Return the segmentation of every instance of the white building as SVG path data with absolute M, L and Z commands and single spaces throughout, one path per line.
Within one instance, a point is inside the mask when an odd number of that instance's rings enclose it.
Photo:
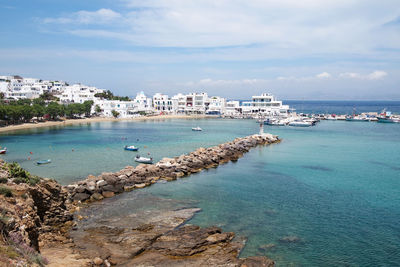
M 96 98 L 92 107 L 92 113 L 94 113 L 97 105 L 102 110 L 102 114 L 107 117 L 111 117 L 113 116 L 112 111 L 114 110 L 118 112 L 120 114 L 119 117 L 124 118 L 139 116 L 137 114 L 137 107 L 135 102 L 133 101 L 108 100 Z
M 241 112 L 240 101 L 227 101 L 225 106 L 224 115 L 231 116 L 236 116 L 240 114 Z
M 83 103 L 90 100 L 95 101 L 96 99 L 95 94 L 104 92 L 104 90 L 79 84 L 74 84 L 70 86 L 66 86 L 64 90 L 60 94 L 55 96 L 60 97 L 60 102 L 65 103 Z
M 175 106 L 175 113 L 179 113 L 181 114 L 185 113 L 186 109 L 186 95 L 179 93 L 171 98 L 172 100 L 173 106 Z
M 173 100 L 168 97 L 168 95 L 163 94 L 159 93 L 156 93 L 153 97 L 153 106 L 156 111 L 164 113 L 175 113 L 176 107 L 176 106 L 177 105 L 173 104 Z
M 206 109 L 206 105 L 208 98 L 208 97 L 207 93 L 191 93 L 187 95 L 186 96 L 186 105 L 185 112 L 188 113 L 205 113 Z
M 133 100 L 137 109 L 137 113 L 138 112 L 152 113 L 153 110 L 152 99 L 147 97 L 144 93 L 145 92 L 141 91 L 136 96 L 134 100 Z
M 283 106 L 282 101 L 278 101 L 273 95 L 265 93 L 261 95 L 257 96 L 252 96 L 252 101 L 248 101 L 242 102 L 241 108 L 244 115 L 249 115 L 260 114 L 270 116 L 268 115 L 275 116 L 283 116 L 288 114 L 289 108 L 288 104 Z
M 206 114 L 215 115 L 220 115 L 224 113 L 226 104 L 226 99 L 218 96 L 214 96 L 209 98 L 208 99 L 206 102 Z

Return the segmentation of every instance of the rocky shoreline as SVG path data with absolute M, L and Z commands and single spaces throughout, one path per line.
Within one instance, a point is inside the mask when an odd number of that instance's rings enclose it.
M 17 233 L 22 239 L 21 243 L 43 254 L 34 254 L 36 258 L 47 257 L 35 264 L 42 266 L 48 262 L 49 266 L 112 266 L 234 266 L 274 266 L 274 262 L 266 257 L 252 257 L 245 259 L 237 258 L 245 243 L 234 239 L 234 233 L 224 232 L 218 227 L 203 228 L 185 223 L 200 209 L 188 208 L 165 211 L 161 214 L 140 215 L 140 223 L 127 227 L 120 227 L 107 222 L 101 225 L 81 227 L 80 222 L 86 219 L 79 214 L 82 205 L 110 197 L 123 192 L 145 187 L 155 183 L 159 180 L 171 181 L 230 161 L 236 161 L 253 147 L 280 142 L 279 137 L 268 134 L 238 138 L 231 142 L 208 148 L 200 148 L 188 154 L 173 158 L 165 158 L 153 165 L 128 166 L 116 173 L 104 173 L 98 176 L 89 176 L 85 180 L 63 187 L 53 180 L 45 179 L 34 185 L 15 183 L 17 178 L 7 172 L 6 163 L 1 162 L 2 175 L 7 179 L 6 185 L 13 193 L 13 197 L 0 195 L 1 212 L 0 229 L 4 237 L 0 245 L 0 250 L 12 244 L 11 237 Z M 32 264 L 32 260 L 17 257 L 16 260 L 8 259 L 11 267 L 15 262 Z M 20 250 L 17 246 L 17 254 L 21 255 Z M 73 220 L 74 212 L 77 220 Z

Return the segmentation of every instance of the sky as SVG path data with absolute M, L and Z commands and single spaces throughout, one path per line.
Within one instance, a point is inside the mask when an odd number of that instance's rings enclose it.
M 142 90 L 149 95 L 159 92 L 170 95 L 178 93 L 202 92 L 234 99 L 248 99 L 253 95 L 265 92 L 274 94 L 280 99 L 325 100 L 400 100 L 400 0 L 230 0 L 84 0 L 0 0 L 0 75 L 11 75 L 76 82 L 111 90 L 116 94 L 134 96 Z

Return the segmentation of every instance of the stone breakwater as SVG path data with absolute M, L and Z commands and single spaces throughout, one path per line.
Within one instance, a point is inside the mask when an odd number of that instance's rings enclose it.
M 204 169 L 216 167 L 220 164 L 238 160 L 242 155 L 258 145 L 265 145 L 280 142 L 279 137 L 269 134 L 253 135 L 236 139 L 232 141 L 209 148 L 200 148 L 186 155 L 185 154 L 178 157 L 170 158 L 164 158 L 156 164 L 152 165 L 141 164 L 136 167 L 128 166 L 116 173 L 103 173 L 98 176 L 89 175 L 85 180 L 66 186 L 68 193 L 69 202 L 97 201 L 107 197 L 111 197 L 122 192 L 145 187 L 155 183 L 160 179 L 170 181 L 199 172 Z

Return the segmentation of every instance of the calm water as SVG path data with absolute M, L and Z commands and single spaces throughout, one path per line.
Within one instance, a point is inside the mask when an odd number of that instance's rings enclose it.
M 313 113 L 348 114 L 352 114 L 354 110 L 356 113 L 367 112 L 380 112 L 384 109 L 386 109 L 393 112 L 393 113 L 400 114 L 400 101 L 310 101 L 292 100 L 283 101 L 284 104 L 288 104 L 292 108 L 296 109 L 298 113 Z
M 226 231 L 234 231 L 239 235 L 247 237 L 248 242 L 241 256 L 266 255 L 276 260 L 279 266 L 395 266 L 400 262 L 400 124 L 385 124 L 361 122 L 325 121 L 313 128 L 265 128 L 270 132 L 279 135 L 284 141 L 279 144 L 253 149 L 236 163 L 230 163 L 167 184 L 157 184 L 143 190 L 126 193 L 108 201 L 119 202 L 118 215 L 123 216 L 133 212 L 132 206 L 138 206 L 137 193 L 157 201 L 151 202 L 154 208 L 165 205 L 160 199 L 167 199 L 171 206 L 195 206 L 204 209 L 190 221 L 201 226 L 219 225 Z M 10 153 L 2 157 L 9 161 L 17 161 L 33 173 L 44 176 L 57 178 L 63 184 L 80 179 L 91 173 L 98 174 L 104 171 L 114 171 L 133 163 L 134 152 L 123 152 L 123 144 L 134 144 L 139 146 L 141 155 L 149 153 L 157 160 L 165 156 L 173 156 L 192 151 L 200 146 L 209 146 L 257 132 L 258 124 L 250 120 L 169 120 L 157 122 L 136 122 L 100 123 L 62 128 L 44 129 L 0 136 L 1 145 L 8 147 Z M 115 204 L 96 207 L 97 213 L 106 214 L 115 213 Z M 32 160 L 51 158 L 54 162 L 45 166 L 35 166 Z M 301 241 L 292 243 L 278 241 L 285 236 L 297 236 Z M 192 132 L 190 128 L 197 125 L 203 128 L 204 132 Z M 263 251 L 258 248 L 267 244 L 275 244 L 272 248 Z

